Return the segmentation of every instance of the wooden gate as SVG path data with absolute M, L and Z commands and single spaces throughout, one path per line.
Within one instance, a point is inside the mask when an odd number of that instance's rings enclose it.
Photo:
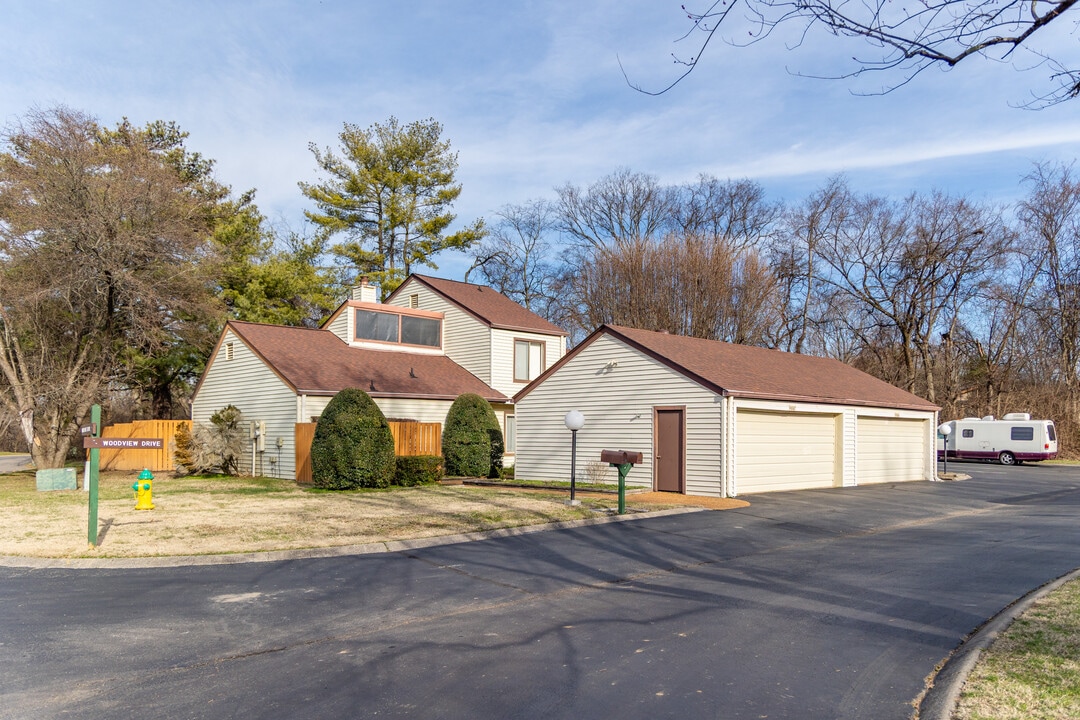
M 312 474 L 310 450 L 316 423 L 296 423 L 295 428 L 295 458 L 296 482 L 303 484 L 312 484 Z
M 395 444 L 395 454 L 399 456 L 441 455 L 441 423 L 429 423 L 388 421 Z M 296 482 L 309 485 L 312 481 L 310 451 L 316 425 L 315 423 L 296 423 L 295 428 L 295 456 Z

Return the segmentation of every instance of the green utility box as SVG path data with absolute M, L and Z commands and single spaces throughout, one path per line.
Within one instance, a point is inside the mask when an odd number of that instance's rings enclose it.
M 53 469 L 41 469 L 36 471 L 36 489 L 40 491 L 63 490 L 72 490 L 77 489 L 77 477 L 75 468 L 57 468 Z

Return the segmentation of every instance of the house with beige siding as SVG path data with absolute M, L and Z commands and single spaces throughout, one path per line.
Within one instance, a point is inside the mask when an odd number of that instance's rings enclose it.
M 386 304 L 408 309 L 441 313 L 444 319 L 445 354 L 470 371 L 486 384 L 509 397 L 520 391 L 564 356 L 568 333 L 491 288 L 486 286 L 413 274 L 387 298 Z M 516 452 L 516 420 L 513 404 L 492 404 L 504 430 L 507 449 L 506 465 L 514 464 Z
M 597 463 L 602 449 L 641 451 L 644 462 L 629 473 L 628 483 L 656 490 L 707 496 L 729 496 L 775 490 L 834 487 L 934 479 L 936 470 L 933 444 L 938 407 L 836 360 L 607 325 L 597 330 L 513 398 L 518 427 L 517 476 L 524 479 L 567 479 L 570 474 L 570 433 L 563 424 L 566 412 L 576 409 L 586 417 L 585 427 L 577 433 L 577 477 L 585 477 L 589 463 Z
M 231 404 L 240 409 L 245 423 L 254 423 L 262 435 L 261 443 L 252 437 L 241 460 L 242 472 L 295 478 L 296 424 L 315 421 L 334 394 L 347 387 L 357 387 L 368 393 L 388 418 L 442 424 L 454 399 L 464 393 L 476 393 L 489 401 L 507 432 L 507 464 L 513 464 L 514 416 L 510 395 L 529 381 L 513 379 L 513 351 L 518 337 L 542 346 L 539 359 L 523 368 L 535 377 L 562 355 L 566 334 L 489 287 L 426 278 L 409 286 L 416 290 L 394 296 L 404 299 L 399 303 L 378 303 L 375 288 L 363 281 L 318 330 L 233 321 L 227 322 L 192 398 L 192 420 L 204 424 L 220 409 Z

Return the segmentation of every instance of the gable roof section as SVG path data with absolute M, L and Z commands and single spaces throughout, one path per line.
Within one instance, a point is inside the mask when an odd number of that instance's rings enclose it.
M 299 394 L 330 395 L 348 387 L 358 387 L 373 397 L 404 397 L 424 399 L 454 399 L 462 393 L 475 393 L 492 402 L 507 402 L 508 398 L 488 385 L 446 356 L 359 348 L 350 346 L 328 330 L 270 325 L 229 320 L 226 326 L 287 384 Z
M 386 299 L 388 303 L 397 296 L 408 292 L 406 286 L 412 281 L 422 284 L 487 325 L 494 328 L 566 336 L 568 333 L 536 314 L 532 312 L 490 287 L 457 281 L 413 274 Z
M 515 402 L 519 401 L 553 372 L 602 335 L 610 335 L 719 394 L 747 398 L 868 406 L 930 411 L 939 409 L 936 405 L 837 360 L 756 347 L 610 325 L 603 325 L 547 371 L 515 396 Z

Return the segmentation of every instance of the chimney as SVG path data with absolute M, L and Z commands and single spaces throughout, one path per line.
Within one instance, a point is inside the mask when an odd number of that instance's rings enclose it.
M 367 276 L 361 276 L 358 282 L 351 290 L 351 299 L 365 302 L 378 303 L 378 295 L 376 287 L 369 282 Z

